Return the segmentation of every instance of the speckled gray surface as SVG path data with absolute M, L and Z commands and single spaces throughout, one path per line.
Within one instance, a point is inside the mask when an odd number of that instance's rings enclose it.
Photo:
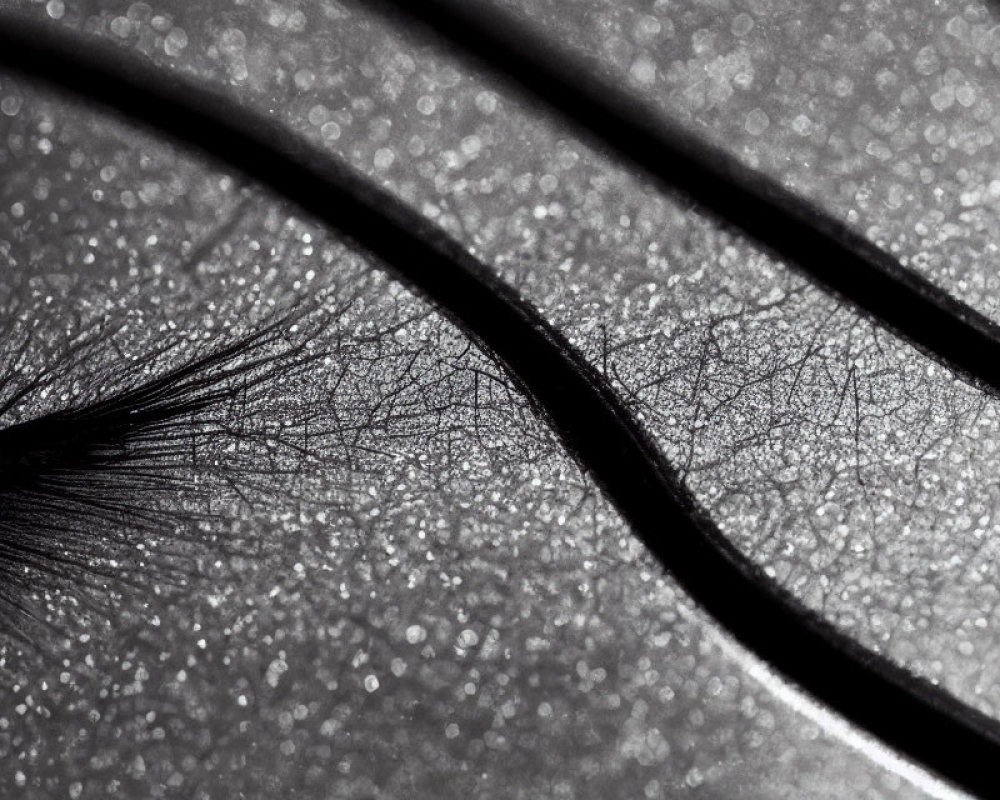
M 586 55 L 603 74 L 614 77 L 657 112 L 687 127 L 782 180 L 802 194 L 845 219 L 918 270 L 994 318 L 999 317 L 995 210 L 1000 196 L 1000 175 L 995 158 L 998 127 L 1000 32 L 996 10 L 989 2 L 840 2 L 806 9 L 789 2 L 627 4 L 598 0 L 574 3 L 573 14 L 553 0 L 501 0 L 500 4 L 551 32 L 554 39 Z
M 211 560 L 187 590 L 127 593 L 109 619 L 81 624 L 53 670 L 10 655 L 0 731 L 8 788 L 28 796 L 120 796 L 419 795 L 801 797 L 908 796 L 917 790 L 807 719 L 750 674 L 751 661 L 691 609 L 485 358 L 423 304 L 259 192 L 75 110 L 71 114 L 16 81 L 0 77 L 5 185 L 0 191 L 5 303 L 20 302 L 41 362 L 100 314 L 127 326 L 117 345 L 138 353 L 170 325 L 192 332 L 236 330 L 322 288 L 351 306 L 323 331 L 332 361 L 314 385 L 337 388 L 353 441 L 334 442 L 304 489 L 226 500 L 236 531 L 282 542 L 262 555 Z M 804 601 L 852 634 L 993 714 L 997 708 L 995 546 L 997 406 L 693 211 L 648 187 L 446 56 L 343 6 L 77 4 L 52 0 L 33 9 L 60 24 L 122 43 L 270 111 L 365 170 L 473 246 L 608 374 L 727 533 Z M 955 94 L 947 135 L 902 144 L 852 159 L 812 121 L 788 175 L 782 167 L 800 116 L 831 106 L 821 91 L 833 91 L 846 131 L 896 113 L 900 130 L 931 128 L 923 106 L 900 99 L 944 78 L 912 63 L 914 17 L 904 8 L 865 15 L 866 36 L 812 11 L 801 24 L 847 49 L 888 40 L 872 57 L 901 59 L 891 97 L 860 86 L 874 71 L 850 58 L 828 59 L 825 81 L 812 77 L 815 46 L 778 63 L 775 36 L 808 41 L 779 7 L 630 14 L 579 2 L 569 14 L 541 4 L 526 10 L 573 44 L 610 43 L 602 58 L 633 89 L 839 212 L 908 238 L 900 250 L 987 311 L 991 271 L 980 266 L 964 286 L 945 268 L 971 245 L 972 212 L 940 167 L 924 182 L 921 171 L 984 106 L 989 86 Z M 989 142 L 952 150 L 989 207 Z M 982 64 L 984 56 L 955 44 L 941 54 Z M 863 188 L 879 203 L 849 205 Z M 791 68 L 795 79 L 762 77 Z

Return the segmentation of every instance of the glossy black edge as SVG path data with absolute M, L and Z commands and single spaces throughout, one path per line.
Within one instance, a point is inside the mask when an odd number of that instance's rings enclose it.
M 980 388 L 1000 392 L 1000 325 L 920 275 L 902 266 L 897 259 L 827 212 L 658 113 L 654 105 L 632 96 L 622 86 L 604 78 L 599 62 L 569 52 L 551 37 L 537 32 L 486 0 L 353 0 L 357 4 L 381 13 L 410 29 L 424 30 L 444 39 L 452 52 L 486 70 L 490 77 L 574 125 L 581 135 L 670 189 L 681 193 L 723 222 L 741 232 L 827 290 L 831 291 L 951 370 L 957 371 Z
M 934 685 L 916 677 L 837 631 L 779 588 L 730 543 L 682 485 L 675 472 L 600 374 L 531 306 L 458 243 L 411 208 L 279 123 L 123 51 L 20 18 L 0 20 L 0 64 L 100 105 L 191 148 L 273 190 L 367 250 L 431 300 L 484 347 L 498 357 L 543 412 L 570 451 L 599 482 L 637 534 L 690 594 L 738 641 L 816 699 L 908 757 L 964 789 L 984 797 L 1000 796 L 993 769 L 1000 761 L 1000 725 Z

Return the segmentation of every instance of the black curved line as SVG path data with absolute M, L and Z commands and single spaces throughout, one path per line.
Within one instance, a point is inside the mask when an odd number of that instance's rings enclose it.
M 779 183 L 656 114 L 654 109 L 623 91 L 621 86 L 602 78 L 599 65 L 562 50 L 557 43 L 495 8 L 493 3 L 462 0 L 361 0 L 360 5 L 380 10 L 389 18 L 431 29 L 465 59 L 487 70 L 492 77 L 563 117 L 621 158 L 664 185 L 685 195 L 719 219 L 741 231 L 824 288 L 832 291 L 949 369 L 957 371 L 976 386 L 1000 393 L 1000 325 L 918 274 L 824 210 L 787 190 Z
M 101 46 L 19 18 L 0 22 L 0 63 L 58 88 L 67 89 L 160 132 L 269 187 L 387 263 L 397 275 L 426 295 L 501 361 L 546 414 L 568 449 L 596 478 L 635 531 L 688 592 L 738 640 L 820 701 L 898 750 L 961 787 L 984 797 L 1000 796 L 993 770 L 1000 761 L 1000 724 L 863 647 L 805 609 L 732 546 L 679 481 L 676 474 L 606 382 L 539 313 L 452 238 L 391 195 L 276 122 L 112 47 Z

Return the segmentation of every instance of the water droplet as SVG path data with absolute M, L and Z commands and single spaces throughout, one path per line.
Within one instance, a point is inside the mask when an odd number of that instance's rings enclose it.
M 407 628 L 405 635 L 406 639 L 409 644 L 418 644 L 426 639 L 426 631 L 421 625 L 412 625 Z
M 768 115 L 761 108 L 755 108 L 747 114 L 745 122 L 745 128 L 748 133 L 753 136 L 758 136 L 764 133 L 769 126 L 770 122 Z
M 477 94 L 475 102 L 477 107 L 483 114 L 493 114 L 496 110 L 498 101 L 497 96 L 492 92 L 484 91 Z
M 336 122 L 328 121 L 321 126 L 321 133 L 326 141 L 334 141 L 340 138 L 341 134 L 341 127 Z
M 168 56 L 177 56 L 188 46 L 188 37 L 186 33 L 182 28 L 174 27 L 170 31 L 166 36 L 164 40 L 164 50 Z
M 4 98 L 0 103 L 0 110 L 4 115 L 13 117 L 17 115 L 22 105 L 22 99 L 19 97 L 11 95 Z
M 741 37 L 747 35 L 755 27 L 755 21 L 749 14 L 743 13 L 738 13 L 733 19 L 731 26 L 731 30 L 734 35 Z
M 650 58 L 643 56 L 635 60 L 630 68 L 629 74 L 635 81 L 644 86 L 650 86 L 655 82 L 656 76 L 656 65 Z
M 126 17 L 117 17 L 111 22 L 110 27 L 112 33 L 121 38 L 127 38 L 132 32 L 132 22 Z

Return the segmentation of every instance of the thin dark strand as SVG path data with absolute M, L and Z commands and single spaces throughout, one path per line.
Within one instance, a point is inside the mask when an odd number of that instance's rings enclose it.
M 233 396 L 261 398 L 272 383 L 296 373 L 312 356 L 302 355 L 306 345 L 288 339 L 288 330 L 296 325 L 305 336 L 321 333 L 325 323 L 307 318 L 321 308 L 325 294 L 304 300 L 294 311 L 277 315 L 255 331 L 205 352 L 201 345 L 183 363 L 150 378 L 144 374 L 180 345 L 181 339 L 159 345 L 119 370 L 114 385 L 125 386 L 102 396 L 0 429 L 0 606 L 5 634 L 15 633 L 29 599 L 46 592 L 71 594 L 82 610 L 97 611 L 125 587 L 140 589 L 152 578 L 161 584 L 182 585 L 190 574 L 191 553 L 201 552 L 211 538 L 198 524 L 218 520 L 219 516 L 191 510 L 191 501 L 211 499 L 221 482 L 236 489 L 245 484 L 241 463 L 193 464 L 189 457 L 191 441 L 202 441 L 209 447 L 254 439 L 254 433 L 229 429 L 223 416 Z M 98 347 L 102 338 L 88 334 L 70 345 L 67 358 L 53 360 L 52 381 L 78 367 L 79 341 Z M 302 461 L 302 453 L 290 443 L 280 450 Z M 160 540 L 153 553 L 145 545 Z M 261 483 L 262 497 L 269 489 Z
M 511 378 L 549 420 L 569 450 L 597 479 L 629 524 L 690 595 L 736 639 L 822 703 L 908 757 L 968 791 L 983 797 L 1000 797 L 993 770 L 1000 759 L 1000 724 L 844 635 L 774 583 L 730 543 L 695 500 L 605 379 L 534 309 L 447 234 L 400 201 L 279 124 L 232 101 L 120 51 L 73 37 L 34 23 L 7 20 L 0 27 L 0 62 L 102 105 L 188 145 L 282 195 L 391 266 L 396 275 L 423 292 L 504 365 Z
M 0 406 L 0 417 L 4 416 L 22 400 L 52 378 L 52 367 L 44 366 L 39 373 L 11 394 Z M 63 352 L 61 363 L 63 369 L 72 368 L 73 363 L 83 363 L 92 352 L 90 348 L 94 345 L 94 338 L 90 331 L 72 340 Z M 6 374 L 16 370 L 16 361 L 22 357 L 31 340 L 31 336 L 26 334 L 19 350 L 4 366 L 3 372 Z

